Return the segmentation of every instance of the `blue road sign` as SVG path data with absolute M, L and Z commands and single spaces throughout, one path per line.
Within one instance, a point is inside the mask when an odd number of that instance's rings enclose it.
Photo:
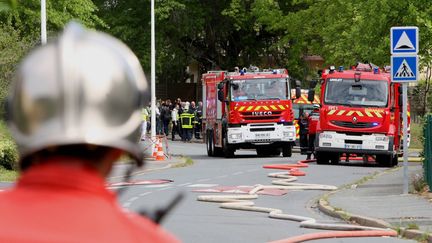
M 392 27 L 391 30 L 391 54 L 417 54 L 418 52 L 419 44 L 418 31 L 418 27 L 411 27 L 405 26 L 407 27 Z
M 391 59 L 391 66 L 392 82 L 410 82 L 417 81 L 419 72 L 418 71 L 418 56 L 416 55 L 406 55 L 404 56 L 392 56 Z

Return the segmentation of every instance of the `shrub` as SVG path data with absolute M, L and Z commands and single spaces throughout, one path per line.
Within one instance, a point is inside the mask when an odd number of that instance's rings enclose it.
M 11 170 L 17 170 L 18 168 L 18 153 L 16 145 L 11 136 L 4 121 L 0 121 L 0 166 L 2 166 L 6 169 Z
M 4 140 L 0 141 L 0 165 L 9 170 L 17 170 L 18 168 L 18 155 L 16 145 L 13 141 L 4 139 Z

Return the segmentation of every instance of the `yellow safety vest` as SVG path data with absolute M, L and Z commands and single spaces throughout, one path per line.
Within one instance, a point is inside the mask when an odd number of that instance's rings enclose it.
M 143 122 L 144 121 L 146 121 L 149 114 L 148 113 L 147 109 L 146 108 L 142 108 L 141 113 Z
M 192 121 L 193 117 L 194 119 L 194 114 L 189 113 L 185 112 L 180 115 L 181 127 L 185 129 L 189 129 L 193 128 Z

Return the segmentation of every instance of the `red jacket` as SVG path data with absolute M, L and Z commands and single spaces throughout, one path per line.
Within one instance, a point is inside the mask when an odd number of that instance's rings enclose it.
M 115 195 L 105 188 L 105 181 L 95 170 L 76 163 L 61 163 L 49 161 L 46 163 L 35 165 L 28 169 L 19 179 L 15 188 L 0 193 L 0 242 L 158 242 L 178 242 L 176 239 L 150 220 L 123 210 L 117 203 Z
M 309 122 L 309 134 L 316 134 L 317 126 L 317 125 L 319 121 L 319 112 L 313 111 L 309 116 L 308 118 Z

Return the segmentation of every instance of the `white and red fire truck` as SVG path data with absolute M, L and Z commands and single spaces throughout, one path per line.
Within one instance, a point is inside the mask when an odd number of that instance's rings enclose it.
M 321 85 L 321 96 L 320 120 L 317 127 L 317 135 L 315 143 L 316 158 L 318 164 L 339 163 L 342 154 L 348 155 L 353 154 L 363 156 L 364 162 L 368 162 L 368 157 L 373 156 L 377 163 L 383 166 L 391 167 L 398 164 L 398 156 L 402 151 L 402 90 L 400 84 L 391 82 L 390 74 L 371 64 L 359 64 L 351 70 L 343 70 L 343 66 L 336 70 L 333 66 L 329 71 L 322 74 Z M 314 92 L 311 88 L 309 95 L 310 101 L 314 96 Z
M 292 153 L 292 147 L 296 135 L 290 88 L 290 78 L 286 69 L 280 69 L 259 71 L 256 67 L 253 71 L 244 69 L 236 72 L 218 71 L 210 71 L 202 76 L 203 92 L 203 137 L 207 147 L 208 156 L 215 156 L 222 155 L 226 157 L 232 157 L 237 149 L 256 149 L 258 155 L 280 155 L 281 151 L 284 157 L 290 157 Z M 298 96 L 300 96 L 300 88 L 296 88 Z

